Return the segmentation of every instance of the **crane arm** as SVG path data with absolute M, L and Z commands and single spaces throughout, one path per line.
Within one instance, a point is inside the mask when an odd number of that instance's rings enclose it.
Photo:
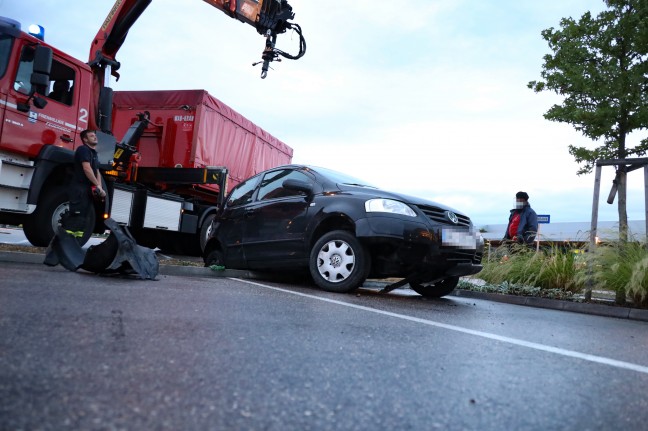
M 107 65 L 111 66 L 113 76 L 118 77 L 117 71 L 120 65 L 116 60 L 116 54 L 123 44 L 130 29 L 153 0 L 116 0 L 113 6 L 94 39 L 90 51 L 89 64 L 98 66 Z M 289 29 L 296 28 L 300 31 L 300 27 L 287 21 L 295 17 L 287 0 L 202 0 L 206 3 L 236 19 L 255 27 L 258 32 L 266 37 L 270 36 L 275 37 Z M 300 47 L 300 58 L 303 51 Z M 289 58 L 294 57 L 289 55 L 283 55 Z
M 281 56 L 291 59 L 297 59 L 305 54 L 305 42 L 299 26 L 288 21 L 294 18 L 294 14 L 287 0 L 202 0 L 210 5 L 232 17 L 254 27 L 258 32 L 266 37 L 265 48 L 262 53 L 262 78 L 265 78 L 270 62 L 277 60 Z M 109 103 L 105 102 L 105 93 L 111 93 L 105 89 L 109 76 L 119 79 L 118 71 L 120 64 L 116 59 L 117 53 L 123 44 L 130 29 L 153 0 L 116 0 L 114 4 L 92 42 L 88 64 L 93 68 L 93 90 L 97 100 L 90 110 L 94 111 L 91 116 L 95 127 L 108 131 L 109 125 L 105 119 L 108 113 L 102 113 L 102 104 L 105 104 L 104 111 L 108 109 Z M 300 35 L 300 46 L 298 55 L 291 55 L 274 47 L 277 35 L 285 32 L 289 29 L 293 29 Z

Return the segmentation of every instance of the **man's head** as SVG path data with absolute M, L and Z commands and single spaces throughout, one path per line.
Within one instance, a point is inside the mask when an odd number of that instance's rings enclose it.
M 523 208 L 528 202 L 529 196 L 526 192 L 521 191 L 516 193 L 516 208 L 519 209 Z
M 53 92 L 61 93 L 62 92 L 67 92 L 69 89 L 70 85 L 68 80 L 58 80 L 54 82 L 53 87 Z
M 97 145 L 98 142 L 96 133 L 94 130 L 90 130 L 86 129 L 87 130 L 83 130 L 80 134 L 81 139 L 83 143 L 93 148 Z

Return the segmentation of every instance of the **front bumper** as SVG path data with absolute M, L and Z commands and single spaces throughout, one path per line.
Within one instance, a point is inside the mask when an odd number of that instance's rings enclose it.
M 435 224 L 417 219 L 412 220 L 403 216 L 390 217 L 379 215 L 356 220 L 356 236 L 362 241 L 368 244 L 374 258 L 383 263 L 376 271 L 394 276 L 405 276 L 412 271 L 429 271 L 438 275 L 461 276 L 478 273 L 482 268 L 481 261 L 484 248 L 484 242 L 479 233 L 468 227 Z
M 466 276 L 476 274 L 480 272 L 483 268 L 483 264 L 465 263 L 460 263 L 446 270 L 446 275 L 451 276 Z

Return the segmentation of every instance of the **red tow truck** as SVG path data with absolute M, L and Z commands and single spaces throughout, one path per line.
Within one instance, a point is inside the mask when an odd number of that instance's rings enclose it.
M 94 233 L 104 232 L 103 220 L 109 217 L 126 226 L 141 244 L 182 253 L 199 254 L 214 214 L 226 191 L 243 179 L 268 168 L 291 161 L 292 149 L 203 90 L 116 92 L 109 86 L 110 77 L 119 78 L 119 63 L 115 57 L 129 30 L 152 0 L 117 0 L 91 44 L 89 61 L 85 63 L 44 42 L 41 37 L 21 31 L 21 23 L 0 16 L 0 223 L 22 225 L 27 239 L 35 246 L 47 246 L 68 208 L 67 185 L 71 177 L 74 151 L 82 143 L 79 134 L 84 129 L 96 130 L 99 138 L 98 152 L 107 198 L 104 202 L 96 202 L 94 212 L 88 216 L 82 244 Z M 305 43 L 299 26 L 288 21 L 295 16 L 287 0 L 202 0 L 217 9 L 255 28 L 266 39 L 261 59 L 263 79 L 271 62 L 281 56 L 295 60 L 305 54 Z M 299 54 L 291 55 L 275 47 L 277 34 L 295 30 L 300 38 Z

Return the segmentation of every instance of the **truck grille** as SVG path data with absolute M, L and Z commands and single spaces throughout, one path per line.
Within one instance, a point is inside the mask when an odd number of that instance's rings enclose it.
M 439 223 L 449 225 L 454 225 L 448 218 L 446 215 L 446 210 L 439 208 L 431 206 L 425 206 L 419 205 L 418 207 L 431 221 Z M 471 221 L 467 216 L 456 214 L 459 220 L 456 226 L 470 226 Z

